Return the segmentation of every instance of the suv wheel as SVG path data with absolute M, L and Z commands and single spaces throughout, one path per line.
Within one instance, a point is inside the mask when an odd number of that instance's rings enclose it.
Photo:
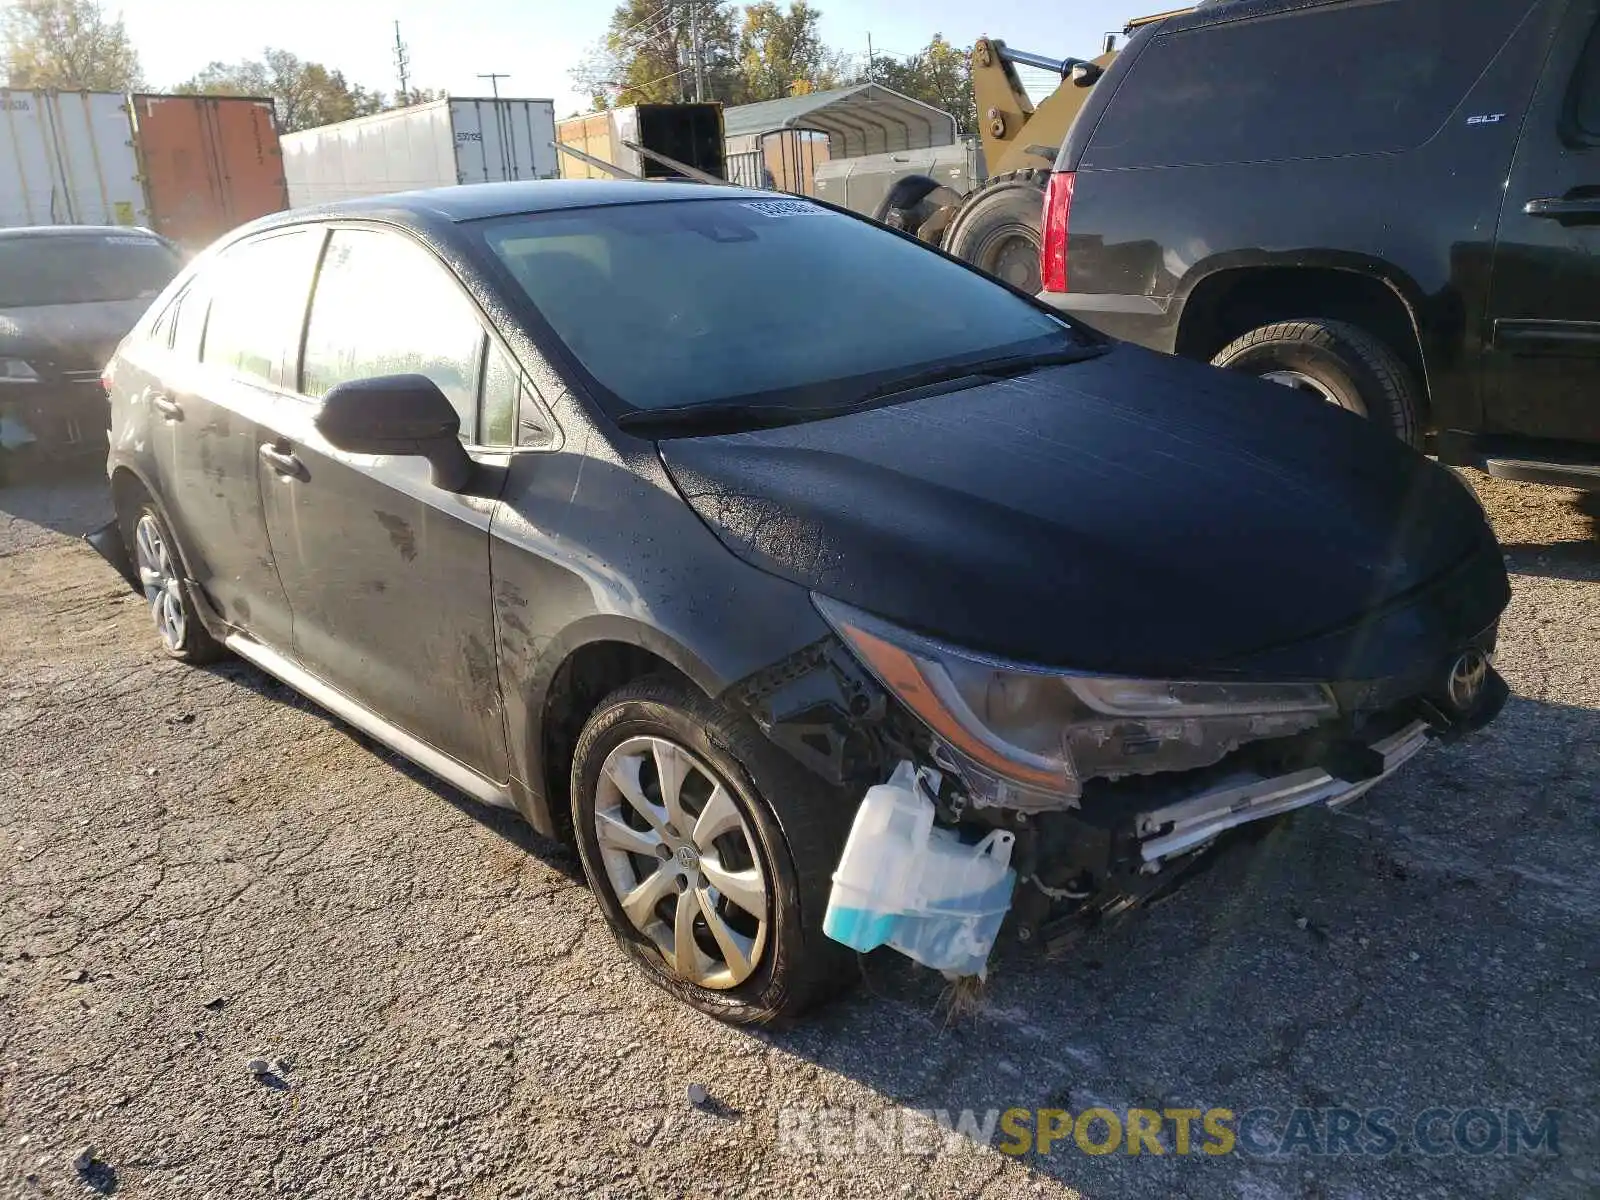
M 821 926 L 832 872 L 843 844 L 849 812 L 838 797 L 772 746 L 746 718 L 737 717 L 675 677 L 655 677 L 621 688 L 602 701 L 584 728 L 575 751 L 571 785 L 574 830 L 587 877 L 622 949 L 667 991 L 713 1016 L 743 1024 L 795 1016 L 842 983 L 851 960 L 848 950 L 822 935 Z
M 1380 422 L 1409 444 L 1419 443 L 1419 390 L 1408 367 L 1386 343 L 1355 325 L 1331 320 L 1303 319 L 1262 326 L 1233 341 L 1212 359 L 1213 365 L 1246 373 L 1309 393 L 1325 401 Z
M 216 661 L 225 654 L 224 647 L 205 630 L 183 584 L 184 576 L 181 557 L 175 540 L 152 502 L 146 499 L 132 513 L 122 514 L 123 530 L 156 631 L 167 653 L 173 658 L 198 665 Z

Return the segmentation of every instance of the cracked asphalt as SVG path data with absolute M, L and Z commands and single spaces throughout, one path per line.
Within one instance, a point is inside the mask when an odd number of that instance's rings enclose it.
M 90 477 L 0 490 L 0 1195 L 218 1198 L 279 1193 L 307 1196 L 736 1195 L 1356 1198 L 1593 1197 L 1600 1193 L 1600 1003 L 1600 534 L 1574 494 L 1475 478 L 1516 573 L 1499 661 L 1516 694 L 1496 726 L 1462 745 L 1433 748 L 1345 813 L 1303 812 L 1246 854 L 1228 855 L 1167 902 L 1099 929 L 1056 962 L 1001 953 L 975 1003 L 953 1012 L 939 980 L 885 950 L 863 961 L 862 988 L 793 1030 L 755 1033 L 719 1026 L 644 984 L 615 950 L 568 852 L 421 775 L 241 662 L 196 671 L 161 657 L 143 607 L 78 539 L 108 512 L 104 483 Z M 1264 1155 L 1086 1154 L 1069 1139 L 1048 1155 L 1009 1156 L 959 1133 L 946 1137 L 914 1110 L 1083 1108 L 1391 1109 L 1398 1127 L 1426 1109 L 1560 1110 L 1558 1153 Z M 684 1098 L 690 1082 L 708 1089 L 701 1107 Z

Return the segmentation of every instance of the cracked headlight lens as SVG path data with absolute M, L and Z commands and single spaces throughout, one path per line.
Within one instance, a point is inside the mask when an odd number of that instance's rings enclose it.
M 1298 733 L 1338 713 L 1330 688 L 1320 684 L 1145 680 L 1093 675 L 1001 661 L 903 631 L 868 614 L 822 597 L 814 597 L 819 611 L 886 688 L 898 696 L 952 754 L 980 802 L 1037 808 L 1027 797 L 1077 797 L 1084 779 L 1187 770 L 1212 764 L 1245 742 Z
M 24 360 L 12 357 L 0 357 L 0 382 L 28 383 L 37 382 L 39 377 L 30 364 Z

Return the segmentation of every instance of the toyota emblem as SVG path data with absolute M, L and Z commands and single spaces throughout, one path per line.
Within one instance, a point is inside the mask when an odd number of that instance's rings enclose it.
M 1483 693 L 1489 669 L 1488 659 L 1482 651 L 1474 648 L 1463 652 L 1452 664 L 1447 681 L 1447 695 L 1451 704 L 1460 712 L 1467 712 L 1475 706 Z

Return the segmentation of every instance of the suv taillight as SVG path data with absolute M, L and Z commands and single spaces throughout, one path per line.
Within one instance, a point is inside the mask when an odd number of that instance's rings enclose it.
M 1045 196 L 1041 244 L 1040 278 L 1043 290 L 1051 292 L 1067 292 L 1067 252 L 1069 221 L 1075 181 L 1073 172 L 1058 172 L 1051 175 Z

